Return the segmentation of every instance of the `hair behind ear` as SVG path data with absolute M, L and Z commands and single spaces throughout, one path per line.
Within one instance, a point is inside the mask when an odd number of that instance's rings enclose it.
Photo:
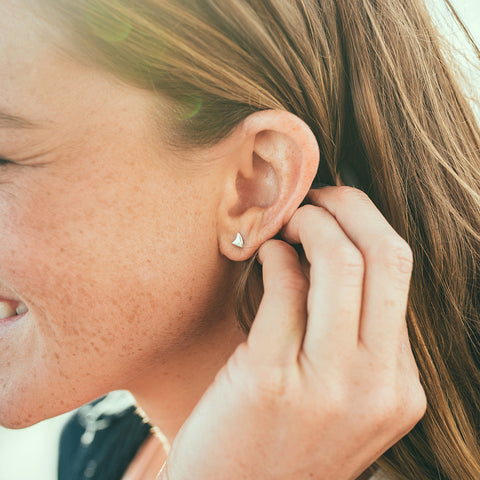
M 264 292 L 263 288 L 262 271 L 261 266 L 256 260 L 256 254 L 248 260 L 244 262 L 240 268 L 240 272 L 236 280 L 234 290 L 234 304 L 236 317 L 239 325 L 243 332 L 248 334 L 252 325 L 260 304 Z

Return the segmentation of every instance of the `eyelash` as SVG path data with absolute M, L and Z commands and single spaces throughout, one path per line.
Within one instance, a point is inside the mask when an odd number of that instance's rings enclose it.
M 0 157 L 0 167 L 8 164 L 11 164 L 14 163 L 6 159 Z

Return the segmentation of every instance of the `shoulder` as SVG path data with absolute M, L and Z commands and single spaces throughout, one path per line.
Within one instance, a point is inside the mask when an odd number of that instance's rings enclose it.
M 127 392 L 112 392 L 112 393 L 78 409 L 62 430 L 60 441 L 58 468 L 58 480 L 111 479 L 120 479 L 142 444 L 150 433 L 151 426 L 138 414 L 132 398 Z

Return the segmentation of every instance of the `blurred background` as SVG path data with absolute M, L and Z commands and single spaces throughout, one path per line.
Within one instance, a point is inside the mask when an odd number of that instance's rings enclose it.
M 59 417 L 45 421 L 32 427 L 23 430 L 13 431 L 0 428 L 0 480 L 56 480 L 56 468 L 58 439 L 62 426 L 71 414 L 66 414 Z M 464 61 L 466 71 L 473 88 L 472 94 L 479 95 L 480 73 L 468 65 L 468 58 L 472 58 L 472 51 L 458 31 L 453 21 L 446 11 L 441 0 L 426 0 L 428 6 L 431 10 L 434 18 L 448 39 L 455 43 L 456 47 L 466 57 Z M 480 0 L 451 0 L 454 6 L 478 43 L 480 43 Z M 477 111 L 480 119 L 480 110 Z

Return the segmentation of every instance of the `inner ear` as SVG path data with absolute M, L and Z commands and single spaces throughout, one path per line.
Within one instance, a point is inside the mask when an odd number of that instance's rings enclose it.
M 229 214 L 233 217 L 238 217 L 251 208 L 257 207 L 262 208 L 267 208 L 273 204 L 277 199 L 279 194 L 279 179 L 275 170 L 269 162 L 265 160 L 255 152 L 253 151 L 251 168 L 247 175 L 242 171 L 238 172 L 236 180 L 236 188 L 238 199 L 237 203 L 229 210 Z

